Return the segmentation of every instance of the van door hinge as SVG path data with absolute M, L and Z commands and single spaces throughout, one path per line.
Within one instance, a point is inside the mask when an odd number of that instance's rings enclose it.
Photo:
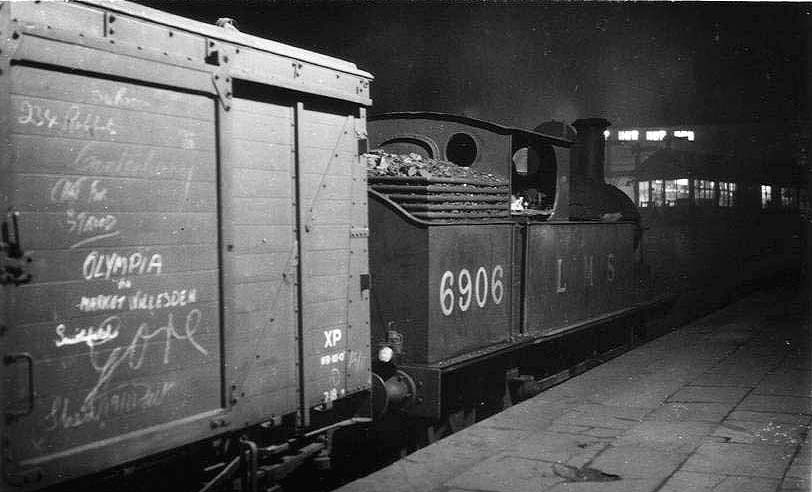
M 366 273 L 367 274 L 361 274 L 360 277 L 360 288 L 361 292 L 367 291 L 370 289 L 371 285 L 371 279 L 370 274 Z
M 230 66 L 239 50 L 231 46 L 212 40 L 207 40 L 206 63 L 212 65 L 219 67 L 212 74 L 212 81 L 220 102 L 225 110 L 229 111 L 231 107 L 231 102 L 233 95 L 232 79 L 230 75 Z
M 30 254 L 22 249 L 19 228 L 19 212 L 12 210 L 8 212 L 7 219 L 0 224 L 0 285 L 20 285 L 28 283 L 32 280 L 31 273 L 27 272 L 26 269 L 32 261 Z
M 0 37 L 5 41 L 0 46 L 0 55 L 6 60 L 13 60 L 15 56 L 22 39 L 22 33 L 17 21 L 13 19 L 12 25 L 8 26 L 12 29 L 10 36 L 6 33 L 0 33 Z
M 205 62 L 210 65 L 219 66 L 225 66 L 230 65 L 233 61 L 235 56 L 239 53 L 240 49 L 231 45 L 212 39 L 207 39 L 206 44 Z
M 22 468 L 17 465 L 15 458 L 11 452 L 11 444 L 8 437 L 4 437 L 2 443 L 2 459 L 4 463 L 3 470 L 3 481 L 9 485 L 17 487 L 21 487 L 39 482 L 45 477 L 42 469 L 38 467 Z
M 43 472 L 41 468 L 33 468 L 29 469 L 22 469 L 15 472 L 11 471 L 5 472 L 4 481 L 10 485 L 18 487 L 21 487 L 39 482 L 43 479 Z
M 227 71 L 221 70 L 212 74 L 212 80 L 220 103 L 225 111 L 229 111 L 231 107 L 232 93 L 232 88 L 231 77 L 227 75 Z
M 245 393 L 239 389 L 237 384 L 233 384 L 229 386 L 229 391 L 228 402 L 229 406 L 234 406 L 238 403 L 241 398 L 244 398 Z
M 369 228 L 365 227 L 351 227 L 350 234 L 351 238 L 365 238 L 369 237 Z

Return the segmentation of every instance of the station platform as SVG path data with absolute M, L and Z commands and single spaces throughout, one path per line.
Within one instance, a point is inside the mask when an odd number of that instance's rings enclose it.
M 677 492 L 700 491 L 729 492 L 810 491 L 812 455 L 808 431 L 812 417 L 812 358 L 807 296 L 795 286 L 759 292 L 637 348 L 504 411 L 418 451 L 377 472 L 341 487 L 340 492 L 464 492 L 469 491 L 520 492 Z

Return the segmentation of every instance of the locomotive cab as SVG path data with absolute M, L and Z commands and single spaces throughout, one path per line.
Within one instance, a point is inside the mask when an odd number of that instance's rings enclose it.
M 539 137 L 528 134 L 518 134 L 513 137 L 513 148 L 510 174 L 511 180 L 512 212 L 521 212 L 537 220 L 547 220 L 551 214 L 555 203 L 556 191 L 556 174 L 557 170 L 555 154 L 552 148 Z

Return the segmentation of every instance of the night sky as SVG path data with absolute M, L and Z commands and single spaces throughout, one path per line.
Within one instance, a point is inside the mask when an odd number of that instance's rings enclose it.
M 422 110 L 453 112 L 515 126 L 532 127 L 551 118 L 570 122 L 579 117 L 603 116 L 618 126 L 769 122 L 779 125 L 788 120 L 807 117 L 807 40 L 812 4 L 804 3 L 565 3 L 327 2 L 241 1 L 224 3 L 170 2 L 144 2 L 151 6 L 212 23 L 219 17 L 233 17 L 242 31 L 352 61 L 375 76 L 372 92 L 374 106 L 370 113 Z

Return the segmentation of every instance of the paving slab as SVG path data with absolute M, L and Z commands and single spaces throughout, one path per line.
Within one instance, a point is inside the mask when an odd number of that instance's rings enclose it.
M 732 322 L 718 327 L 715 331 L 711 331 L 706 337 L 705 340 L 710 343 L 719 344 L 743 345 L 753 337 L 753 328 L 740 322 Z
M 727 419 L 756 422 L 765 422 L 782 423 L 804 425 L 809 425 L 812 420 L 812 415 L 797 413 L 789 413 L 767 412 L 744 410 L 734 410 L 728 415 Z
M 504 455 L 551 462 L 567 463 L 576 458 L 580 458 L 582 462 L 589 461 L 609 444 L 611 439 L 575 434 L 568 434 L 549 432 L 541 432 L 528 435 L 503 451 Z
M 706 436 L 712 433 L 717 428 L 717 424 L 710 422 L 672 422 L 644 421 L 628 430 L 616 439 L 615 445 L 635 445 L 660 451 L 680 453 L 689 453 L 698 447 Z
M 664 479 L 672 474 L 690 454 L 673 451 L 661 451 L 636 445 L 613 444 L 600 453 L 588 466 L 595 468 L 604 472 L 618 475 L 624 479 Z
M 568 434 L 583 435 L 587 431 L 588 431 L 594 427 L 584 425 L 580 426 L 554 423 L 548 427 L 547 426 L 547 431 L 551 432 Z
M 683 387 L 678 391 L 668 397 L 667 402 L 692 402 L 715 403 L 737 403 L 742 400 L 749 390 L 745 388 L 724 386 L 694 386 L 691 385 Z
M 653 479 L 625 479 L 620 481 L 610 482 L 562 482 L 549 489 L 549 492 L 654 492 L 659 484 L 661 480 Z
M 690 421 L 703 422 L 721 422 L 734 407 L 734 403 L 704 403 L 676 402 L 663 405 L 646 416 L 645 420 L 659 421 L 664 422 L 686 422 Z
M 691 385 L 712 386 L 732 386 L 750 388 L 756 387 L 763 379 L 765 375 L 764 373 L 752 373 L 748 372 L 736 373 L 716 373 L 706 372 L 692 380 Z
M 682 466 L 682 471 L 727 475 L 741 475 L 781 479 L 795 452 L 795 446 L 782 446 L 730 443 L 719 443 L 709 442 L 701 445 Z
M 371 491 L 386 491 L 423 492 L 432 490 L 445 481 L 454 477 L 480 462 L 500 452 L 524 436 L 524 432 L 513 430 L 487 429 L 476 427 L 469 427 L 432 445 L 419 450 L 391 465 L 380 472 L 374 474 L 374 480 L 370 483 L 371 478 L 363 479 L 348 484 L 341 490 L 362 492 Z
M 609 437 L 615 437 L 622 433 L 623 429 L 615 428 L 592 427 L 581 434 L 588 436 L 608 438 Z
M 812 397 L 812 372 L 795 370 L 781 370 L 783 371 L 767 375 L 753 391 L 754 394 L 771 395 L 806 397 Z
M 739 362 L 727 362 L 713 367 L 707 370 L 705 374 L 713 374 L 724 375 L 734 377 L 738 377 L 747 376 L 752 379 L 757 379 L 759 383 L 763 378 L 775 368 L 775 365 L 766 365 L 762 366 L 754 364 L 749 364 L 745 361 Z
M 807 348 L 802 355 L 791 355 L 786 358 L 777 366 L 776 370 L 796 370 L 808 372 L 812 371 L 812 361 L 808 355 L 811 351 Z
M 605 390 L 600 401 L 605 404 L 611 406 L 645 408 L 654 409 L 663 403 L 667 398 L 681 387 L 684 383 L 676 378 L 669 377 L 665 378 L 664 377 L 650 378 L 624 385 L 619 388 L 609 388 Z
M 786 476 L 782 482 L 779 490 L 782 492 L 807 492 L 811 490 L 810 477 L 808 476 Z
M 810 436 L 808 433 L 803 443 L 795 456 L 795 460 L 798 461 L 812 462 L 812 446 L 809 441 Z
M 757 422 L 729 419 L 725 419 L 711 435 L 727 438 L 725 442 L 783 445 L 799 445 L 810 428 L 806 425 L 786 423 L 766 422 Z
M 624 407 L 591 403 L 577 406 L 570 412 L 566 413 L 557 419 L 553 421 L 553 425 L 579 426 L 621 429 L 627 429 L 642 421 L 643 417 L 652 410 L 648 408 Z
M 797 414 L 812 414 L 812 398 L 808 397 L 785 396 L 775 395 L 749 394 L 736 408 L 736 410 L 746 410 L 766 412 L 799 413 Z
M 497 456 L 486 460 L 449 481 L 443 484 L 447 487 L 499 492 L 536 492 L 547 489 L 565 480 L 554 472 L 554 463 L 509 456 Z
M 554 420 L 572 409 L 572 404 L 539 399 L 530 399 L 509 408 L 480 422 L 479 426 L 505 429 L 524 430 L 538 430 L 549 426 Z
M 808 485 L 810 477 L 812 477 L 812 464 L 808 461 L 802 461 L 794 460 L 791 466 L 787 470 L 785 474 L 786 477 L 791 477 L 795 478 L 806 479 Z
M 658 489 L 659 492 L 766 492 L 775 490 L 780 481 L 773 478 L 747 477 L 679 471 L 666 481 L 662 488 Z

